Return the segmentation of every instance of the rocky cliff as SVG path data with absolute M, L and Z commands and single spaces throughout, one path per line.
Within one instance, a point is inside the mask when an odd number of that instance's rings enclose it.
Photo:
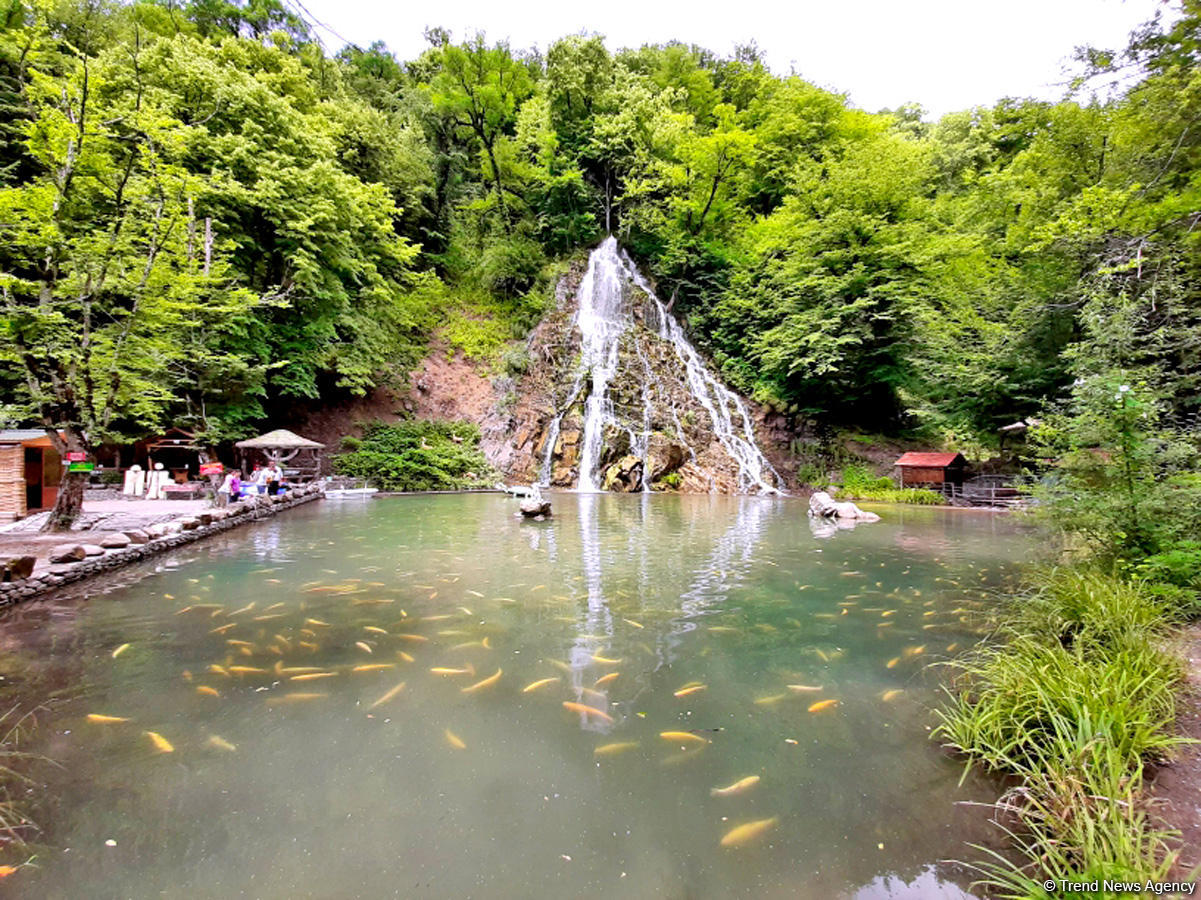
M 746 401 L 723 408 L 715 385 L 699 385 L 698 365 L 686 366 L 682 353 L 696 353 L 667 331 L 666 312 L 647 284 L 625 278 L 621 284 L 623 325 L 607 358 L 599 454 L 593 451 L 597 485 L 603 489 L 632 492 L 644 489 L 731 493 L 766 488 L 752 482 L 736 454 L 747 447 L 730 448 L 731 435 L 752 434 L 748 442 L 764 452 L 762 479 L 771 488 L 788 489 L 792 477 L 787 445 L 791 435 L 781 417 L 769 414 Z M 555 306 L 530 336 L 525 347 L 529 362 L 524 374 L 494 379 L 495 406 L 483 422 L 485 454 L 510 480 L 526 482 L 543 479 L 560 488 L 578 486 L 584 465 L 589 398 L 598 380 L 591 376 L 580 321 L 581 286 L 588 290 L 585 264 L 576 264 L 558 284 Z M 746 431 L 738 409 L 747 413 Z

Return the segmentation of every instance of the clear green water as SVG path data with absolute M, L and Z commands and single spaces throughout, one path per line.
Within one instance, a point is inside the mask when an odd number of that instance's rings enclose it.
M 922 509 L 882 509 L 884 522 L 820 538 L 811 533 L 803 501 L 750 498 L 589 496 L 556 495 L 553 522 L 515 520 L 513 501 L 495 494 L 316 503 L 121 573 L 105 592 L 26 605 L 0 620 L 8 700 L 60 698 L 42 718 L 34 747 L 62 765 L 41 771 L 39 869 L 24 869 L 5 886 L 31 897 L 960 897 L 967 879 L 940 859 L 972 857 L 964 842 L 989 836 L 983 811 L 956 802 L 992 799 L 996 787 L 971 780 L 927 738 L 938 677 L 923 668 L 976 639 L 961 619 L 1030 551 L 1030 540 L 1005 517 Z M 721 847 L 722 837 L 741 823 L 778 820 L 743 846 Z M 711 797 L 711 790 L 756 774 L 761 781 L 742 794 Z M 295 682 L 275 666 L 318 668 L 335 676 Z M 693 730 L 709 743 L 662 739 L 660 732 Z M 263 668 L 267 673 L 219 674 L 209 666 Z M 564 700 L 600 709 L 606 717 L 564 709 Z M 437 667 L 474 668 L 475 675 L 433 675 Z M 636 743 L 621 753 L 596 756 L 597 746 Z M 91 723 L 90 712 L 128 718 L 126 723 Z M 500 679 L 471 693 L 461 690 L 499 671 Z M 174 752 L 159 750 L 146 732 L 161 734 Z M 372 705 L 402 681 L 404 689 L 373 709 Z M 528 693 L 522 688 L 543 678 L 559 679 Z M 706 689 L 676 697 L 692 681 Z M 838 705 L 809 713 L 823 699 Z

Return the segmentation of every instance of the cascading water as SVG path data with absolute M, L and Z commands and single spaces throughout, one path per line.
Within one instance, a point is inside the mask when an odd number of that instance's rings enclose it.
M 745 492 L 776 493 L 779 476 L 756 445 L 751 419 L 743 401 L 726 387 L 708 370 L 680 326 L 611 235 L 592 253 L 579 290 L 575 324 L 581 335 L 581 357 L 570 391 L 547 430 L 541 480 L 551 481 L 552 457 L 556 453 L 564 417 L 587 389 L 582 411 L 583 425 L 578 460 L 578 490 L 585 492 L 601 491 L 606 437 L 619 433 L 628 439 L 628 453 L 642 461 L 639 488 L 649 491 L 651 478 L 650 441 L 655 394 L 667 409 L 667 429 L 671 430 L 693 460 L 697 452 L 687 442 L 677 406 L 652 371 L 642 341 L 655 339 L 632 334 L 632 349 L 638 363 L 635 375 L 641 385 L 638 397 L 642 409 L 617 416 L 610 390 L 619 369 L 622 340 L 635 321 L 629 302 L 635 288 L 646 295 L 644 321 L 649 331 L 672 348 L 679 370 L 674 377 L 708 419 L 713 436 L 737 469 L 738 490 Z

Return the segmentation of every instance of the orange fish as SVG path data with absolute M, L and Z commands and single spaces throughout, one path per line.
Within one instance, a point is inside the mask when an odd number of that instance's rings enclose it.
M 838 705 L 839 701 L 835 699 L 827 699 L 815 703 L 808 707 L 808 712 L 813 713 L 821 712 L 832 708 Z
M 279 703 L 285 703 L 300 702 L 328 697 L 330 695 L 323 693 L 310 693 L 296 692 L 279 696 L 267 698 L 267 704 L 272 705 Z
M 100 714 L 87 714 L 87 720 L 91 722 L 107 724 L 112 723 L 121 723 L 131 721 L 127 718 Z
M 568 701 L 564 701 L 562 705 L 565 709 L 585 715 L 595 717 L 610 723 L 614 722 L 613 717 L 603 711 L 587 705 Z
M 711 796 L 731 796 L 739 794 L 749 789 L 755 785 L 760 781 L 760 776 L 755 775 L 745 777 L 726 787 L 722 788 L 713 788 L 710 792 Z
M 677 731 L 665 731 L 660 733 L 660 737 L 666 740 L 679 742 L 712 743 L 707 739 L 702 737 L 691 732 Z
M 201 685 L 196 688 L 197 693 L 215 697 L 220 697 L 219 693 L 216 689 L 206 685 Z
M 151 740 L 155 747 L 159 752 L 166 753 L 174 752 L 174 746 L 157 732 L 149 731 L 144 732 Z
M 612 672 L 601 677 L 596 680 L 593 687 L 598 687 L 611 681 L 619 677 L 620 673 L 616 672 Z
M 707 688 L 704 684 L 684 687 L 674 692 L 674 697 L 681 698 L 697 692 L 703 691 L 707 689 Z
M 773 827 L 779 822 L 778 816 L 771 818 L 749 822 L 734 828 L 724 835 L 720 843 L 722 847 L 735 847 L 747 843 Z
M 397 696 L 405 687 L 406 682 L 401 682 L 393 688 L 389 690 L 368 707 L 368 709 L 374 709 L 382 705 Z
M 456 735 L 447 728 L 444 733 L 446 739 L 449 744 L 456 749 L 466 749 L 466 744 Z
M 546 685 L 559 681 L 559 677 L 549 677 L 534 681 L 522 689 L 523 694 L 534 691 Z
M 594 755 L 615 755 L 637 747 L 639 746 L 638 742 L 619 742 L 608 744 L 595 748 Z
M 498 668 L 497 672 L 490 676 L 472 685 L 461 689 L 462 693 L 472 693 L 495 684 L 501 677 L 503 673 L 503 669 Z

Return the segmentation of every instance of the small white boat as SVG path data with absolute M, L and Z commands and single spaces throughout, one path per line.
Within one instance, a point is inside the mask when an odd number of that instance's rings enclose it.
M 365 497 L 377 493 L 377 488 L 371 487 L 364 487 L 360 488 L 336 489 L 327 489 L 324 494 L 327 499 L 337 499 L 361 497 Z

